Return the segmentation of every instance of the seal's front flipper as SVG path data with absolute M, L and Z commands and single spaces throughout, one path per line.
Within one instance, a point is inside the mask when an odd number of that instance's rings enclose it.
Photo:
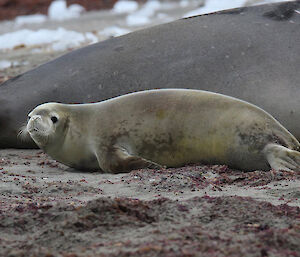
M 137 156 L 130 155 L 126 149 L 118 146 L 116 146 L 115 149 L 115 153 L 117 157 L 117 162 L 119 165 L 121 169 L 121 171 L 128 171 L 136 169 L 147 168 L 155 169 L 159 169 L 163 168 L 161 165 Z
M 134 156 L 128 153 L 128 151 L 124 148 L 119 146 L 115 146 L 110 150 L 108 154 L 105 162 L 99 162 L 99 165 L 103 171 L 108 172 L 115 173 L 122 172 L 126 172 L 137 169 L 147 168 L 156 169 L 160 169 L 164 167 L 154 162 L 153 162 L 137 156 Z
M 272 169 L 278 170 L 295 171 L 300 171 L 300 152 L 289 149 L 280 145 L 274 144 L 270 144 L 265 147 L 264 152 L 269 163 Z

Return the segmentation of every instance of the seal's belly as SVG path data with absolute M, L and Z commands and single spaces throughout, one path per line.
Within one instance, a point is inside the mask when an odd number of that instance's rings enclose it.
M 145 137 L 143 141 L 133 141 L 135 150 L 133 154 L 160 164 L 170 167 L 182 166 L 183 164 L 196 163 L 225 163 L 228 158 L 229 148 L 231 144 L 227 144 L 231 139 L 222 137 L 216 134 L 212 136 L 182 135 L 177 135 L 173 136 L 169 133 L 167 136 L 161 135 L 156 135 L 150 140 Z
M 246 170 L 250 168 L 252 162 L 256 168 L 265 169 L 268 167 L 263 154 L 260 152 L 253 152 L 248 149 L 235 144 L 233 139 L 230 143 L 230 140 L 215 136 L 213 137 L 200 138 L 190 137 L 186 138 L 184 137 L 176 140 L 176 141 L 169 145 L 156 141 L 152 144 L 148 142 L 137 149 L 135 155 L 168 167 L 179 167 L 188 164 L 193 164 L 197 163 L 206 164 L 223 164 L 238 168 L 237 163 Z
M 138 156 L 156 163 L 169 167 L 178 167 L 183 165 L 195 163 L 210 164 L 226 164 L 234 168 L 238 162 L 240 164 L 245 163 L 245 170 L 252 161 L 257 167 L 257 163 L 262 163 L 263 165 L 259 168 L 266 169 L 264 158 L 265 159 L 261 151 L 253 151 L 246 145 L 241 145 L 239 136 L 236 134 L 235 130 L 229 129 L 216 129 L 212 128 L 204 130 L 200 127 L 194 126 L 195 127 L 183 128 L 178 128 L 175 130 L 170 129 L 166 131 L 156 129 L 151 133 L 129 134 L 128 141 L 128 148 L 132 155 Z

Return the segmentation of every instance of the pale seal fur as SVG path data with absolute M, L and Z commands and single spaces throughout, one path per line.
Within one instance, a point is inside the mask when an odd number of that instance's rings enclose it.
M 300 145 L 296 138 L 268 113 L 254 105 L 232 97 L 205 91 L 181 89 L 162 89 L 145 91 L 129 94 L 93 104 L 71 104 L 49 103 L 39 105 L 29 115 L 29 120 L 27 124 L 27 131 L 39 147 L 52 157 L 60 162 L 77 169 L 86 170 L 100 170 L 115 173 L 141 168 L 177 167 L 193 163 L 216 164 L 225 164 L 231 167 L 247 171 L 252 170 L 268 170 L 272 168 L 278 170 L 300 170 Z

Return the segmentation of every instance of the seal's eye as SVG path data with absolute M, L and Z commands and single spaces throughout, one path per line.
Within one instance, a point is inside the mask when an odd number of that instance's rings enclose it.
M 53 123 L 56 123 L 58 120 L 58 118 L 54 116 L 52 116 L 51 119 Z

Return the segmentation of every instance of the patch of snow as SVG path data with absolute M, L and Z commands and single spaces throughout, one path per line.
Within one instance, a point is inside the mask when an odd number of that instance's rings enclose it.
M 130 13 L 135 12 L 138 8 L 138 3 L 134 1 L 126 0 L 118 0 L 120 1 L 116 2 L 112 10 L 116 13 Z
M 162 3 L 161 5 L 160 1 L 156 0 L 148 0 L 144 5 L 139 11 L 141 13 L 149 17 L 154 15 L 156 11 L 160 9 L 162 7 Z
M 136 15 L 128 15 L 126 18 L 126 22 L 128 26 L 140 26 L 145 25 L 151 22 L 152 21 L 148 18 L 150 17 L 146 17 L 135 14 Z
M 2 70 L 12 67 L 23 65 L 28 64 L 28 62 L 23 62 L 21 63 L 17 61 L 11 61 L 5 60 L 1 60 L 0 63 L 0 70 Z
M 42 53 L 43 51 L 43 50 L 39 48 L 35 48 L 30 51 L 30 52 L 34 54 Z
M 19 16 L 15 18 L 15 25 L 20 26 L 25 24 L 42 23 L 46 21 L 48 16 L 40 14 L 35 14 L 33 15 L 27 15 Z
M 84 35 L 87 40 L 90 44 L 93 44 L 98 42 L 98 38 L 92 33 L 91 32 L 88 32 L 84 33 Z
M 187 13 L 182 17 L 188 17 L 193 16 L 210 13 L 218 11 L 223 10 L 234 8 L 242 7 L 246 5 L 247 0 L 232 0 L 228 1 L 210 0 L 206 0 L 205 3 L 205 5 L 201 7 Z
M 180 7 L 187 7 L 189 5 L 189 1 L 187 0 L 181 0 L 179 3 Z
M 3 70 L 12 66 L 12 62 L 10 61 L 5 60 L 1 60 L 0 63 L 0 70 Z
M 163 10 L 168 10 L 175 9 L 176 7 L 176 10 L 179 6 L 177 5 L 180 5 L 176 2 L 171 2 L 167 1 L 169 2 L 161 2 L 161 6 L 160 9 Z
M 182 17 L 187 17 L 199 15 L 216 12 L 219 11 L 229 9 L 242 7 L 247 6 L 259 5 L 263 4 L 281 2 L 289 2 L 294 0 L 267 0 L 261 1 L 258 3 L 247 0 L 225 0 L 221 1 L 217 0 L 206 0 L 204 6 L 201 7 L 187 13 Z M 182 0 L 183 4 L 187 0 Z
M 261 1 L 258 3 L 253 2 L 256 3 L 252 5 L 258 5 L 271 3 L 284 2 L 293 2 L 296 0 L 263 0 L 265 1 Z
M 70 13 L 70 14 L 74 16 L 75 15 L 77 17 L 79 17 L 81 13 L 83 13 L 85 10 L 86 9 L 82 6 L 78 4 L 74 4 L 70 5 L 67 9 Z
M 81 33 L 74 31 L 68 31 L 63 28 L 59 28 L 55 30 L 41 29 L 36 31 L 25 29 L 20 30 L 15 32 L 0 35 L 0 50 L 7 49 L 12 49 L 18 46 L 23 45 L 32 47 L 37 46 L 39 47 L 43 45 L 50 45 L 49 48 L 54 50 L 61 51 L 65 50 L 69 48 L 79 47 L 82 43 L 94 43 L 98 41 L 96 36 L 91 33 Z
M 79 47 L 81 44 L 86 43 L 92 44 L 98 42 L 98 41 L 97 37 L 93 34 L 89 32 L 85 33 L 81 33 L 73 31 L 66 31 L 65 29 L 65 35 L 63 35 L 64 33 L 64 31 L 61 35 L 60 39 L 56 42 L 53 43 L 51 49 L 54 51 L 63 51 L 67 49 Z M 63 39 L 65 38 L 63 37 L 69 37 L 67 38 Z
M 110 26 L 112 27 L 108 27 L 101 31 L 99 33 L 105 36 L 110 37 L 115 37 L 122 36 L 122 35 L 130 33 L 131 31 L 127 29 L 118 27 L 116 26 Z
M 48 9 L 48 13 L 49 19 L 53 20 L 57 20 L 60 21 L 74 18 L 78 18 L 85 9 L 81 6 L 77 4 L 70 5 L 68 8 L 65 0 L 56 0 L 52 2 Z
M 164 13 L 157 13 L 156 17 L 161 20 L 165 21 L 166 22 L 172 21 L 173 19 L 171 17 Z
M 153 15 L 154 17 L 155 12 L 161 8 L 162 4 L 157 0 L 148 0 L 142 7 L 141 9 L 136 12 L 131 14 L 126 17 L 126 22 L 128 26 L 139 26 L 148 24 L 151 20 L 150 19 Z

